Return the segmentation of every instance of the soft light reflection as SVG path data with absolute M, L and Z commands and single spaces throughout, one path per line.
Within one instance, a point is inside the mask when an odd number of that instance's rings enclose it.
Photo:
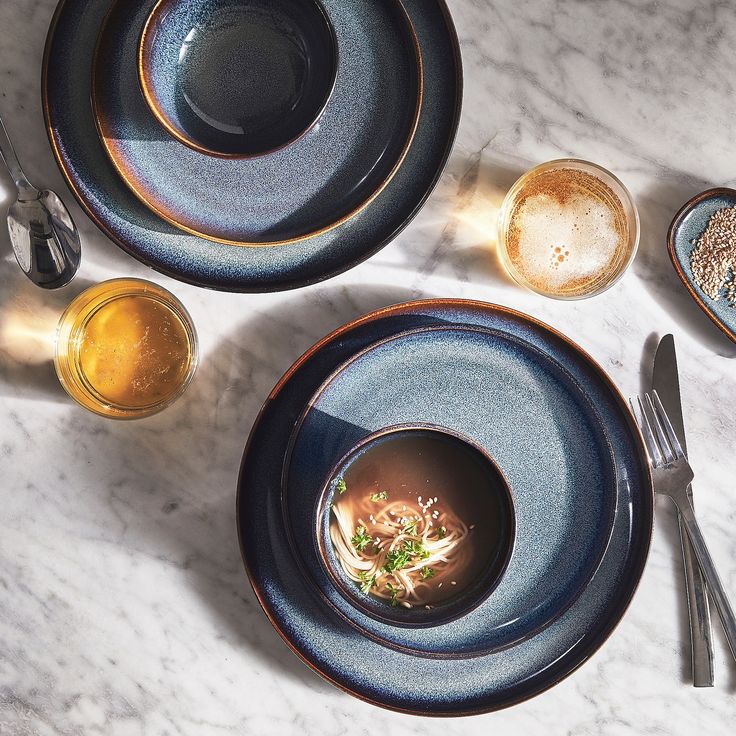
M 484 198 L 476 197 L 471 203 L 464 206 L 455 213 L 455 217 L 462 227 L 468 230 L 467 235 L 490 245 L 497 245 L 497 230 L 500 211 L 500 203 L 496 203 Z M 463 233 L 458 233 L 461 238 Z
M 6 359 L 30 365 L 37 365 L 53 360 L 55 333 L 59 318 L 59 312 L 49 308 L 36 306 L 33 310 L 27 309 L 23 310 L 19 309 L 11 310 L 0 318 L 0 353 Z

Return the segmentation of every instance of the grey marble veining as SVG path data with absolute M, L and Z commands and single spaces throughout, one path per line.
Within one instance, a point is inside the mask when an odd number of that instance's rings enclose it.
M 83 232 L 85 261 L 73 287 L 50 295 L 34 289 L 15 265 L 7 235 L 0 229 L 0 731 L 1 735 L 301 734 L 469 735 L 490 733 L 647 734 L 731 733 L 736 673 L 716 624 L 716 689 L 695 690 L 688 683 L 686 618 L 674 516 L 666 503 L 657 503 L 657 523 L 648 567 L 629 613 L 600 653 L 562 684 L 524 705 L 493 715 L 443 722 L 390 714 L 350 698 L 324 683 L 289 652 L 261 613 L 243 573 L 235 536 L 234 489 L 243 444 L 260 405 L 279 376 L 304 349 L 331 329 L 372 308 L 417 296 L 463 296 L 498 302 L 530 313 L 571 335 L 599 361 L 627 395 L 644 383 L 658 335 L 674 331 L 678 343 L 686 420 L 699 516 L 728 588 L 736 594 L 736 460 L 733 453 L 734 350 L 685 293 L 668 261 L 664 238 L 670 219 L 684 201 L 705 187 L 736 182 L 734 101 L 736 10 L 728 0 L 454 0 L 451 5 L 463 46 L 466 87 L 463 119 L 450 166 L 424 211 L 396 242 L 359 267 L 323 285 L 292 293 L 248 296 L 204 292 L 150 272 L 104 239 L 77 207 L 56 169 L 46 139 L 40 105 L 40 59 L 55 0 L 4 0 L 0 5 L 0 109 L 31 179 L 63 193 Z M 193 314 L 202 341 L 203 363 L 185 399 L 160 415 L 137 423 L 112 423 L 85 413 L 64 396 L 49 365 L 51 329 L 63 306 L 87 284 L 122 274 L 152 278 L 178 294 Z M 642 244 L 636 262 L 618 286 L 591 301 L 561 304 L 517 289 L 503 273 L 493 251 L 493 219 L 506 187 L 531 164 L 568 154 L 593 160 L 615 171 L 633 191 L 642 217 Z M 1 174 L 0 205 L 8 205 L 11 181 Z

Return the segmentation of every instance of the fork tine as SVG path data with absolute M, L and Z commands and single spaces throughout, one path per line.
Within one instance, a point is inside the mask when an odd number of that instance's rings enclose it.
M 638 404 L 638 415 L 632 399 L 628 400 L 635 418 L 641 429 L 645 442 L 646 449 L 651 463 L 655 466 L 662 464 L 662 458 L 661 454 L 644 409 L 641 399 L 637 395 L 636 400 Z
M 645 396 L 645 401 L 649 416 L 651 419 L 665 463 L 669 463 L 675 461 L 675 455 L 664 431 L 661 420 L 648 392 Z
M 680 458 L 685 457 L 685 453 L 673 428 L 656 390 L 652 390 L 652 394 L 655 408 L 663 426 L 668 438 L 670 446 L 674 449 L 675 457 Z

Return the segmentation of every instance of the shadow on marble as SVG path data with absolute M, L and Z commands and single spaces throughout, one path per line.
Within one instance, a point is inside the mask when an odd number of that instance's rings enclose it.
M 21 271 L 15 260 L 7 240 L 3 239 L 0 246 L 0 282 L 4 286 L 0 290 L 0 396 L 19 396 L 33 400 L 48 400 L 64 403 L 71 401 L 60 385 L 53 366 L 54 339 L 57 322 L 66 306 L 81 292 L 93 284 L 88 280 L 76 278 L 67 286 L 53 291 L 43 290 L 31 283 Z
M 683 204 L 697 193 L 713 186 L 713 183 L 702 180 L 695 181 L 683 175 L 679 177 L 672 173 L 666 181 L 661 181 L 636 198 L 641 220 L 641 239 L 639 252 L 632 267 L 653 296 L 668 310 L 686 332 L 719 356 L 736 358 L 736 348 L 709 319 L 691 297 L 680 280 L 670 260 L 667 248 L 667 232 L 672 219 Z
M 373 262 L 383 268 L 401 269 L 413 273 L 413 281 L 421 281 L 430 275 L 444 276 L 462 281 L 492 286 L 516 286 L 500 262 L 496 249 L 497 215 L 506 192 L 517 178 L 526 170 L 523 163 L 509 161 L 501 157 L 484 156 L 479 152 L 469 155 L 456 150 L 452 155 L 446 171 L 437 189 L 412 225 L 411 236 L 402 238 L 392 245 L 389 253 L 375 255 Z M 397 252 L 401 260 L 397 264 Z
M 328 691 L 328 685 L 290 653 L 264 615 L 252 591 L 242 563 L 236 529 L 235 498 L 240 461 L 249 431 L 266 396 L 289 366 L 319 338 L 348 321 L 374 309 L 411 298 L 406 288 L 352 285 L 348 288 L 335 286 L 300 291 L 266 312 L 254 313 L 204 357 L 186 396 L 157 416 L 134 422 L 113 422 L 92 418 L 89 423 L 104 433 L 106 476 L 111 498 L 100 497 L 97 513 L 101 528 L 115 528 L 123 516 L 125 533 L 117 544 L 175 566 L 181 573 L 184 589 L 181 596 L 187 600 L 187 588 L 208 612 L 205 625 L 214 629 L 216 638 L 224 640 L 228 648 L 248 650 L 258 664 L 316 689 Z M 89 467 L 87 483 L 97 483 L 99 468 Z M 241 673 L 244 685 L 252 672 Z

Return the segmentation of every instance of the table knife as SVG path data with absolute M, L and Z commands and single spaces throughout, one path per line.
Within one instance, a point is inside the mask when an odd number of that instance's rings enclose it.
M 692 666 L 693 686 L 698 687 L 712 687 L 714 683 L 714 668 L 709 605 L 705 583 L 680 517 L 678 512 L 678 519 L 684 566 L 686 591 L 690 624 L 692 652 Z M 657 392 L 686 454 L 687 450 L 681 401 L 675 344 L 673 335 L 668 334 L 661 339 L 654 358 L 653 379 L 653 387 Z M 692 501 L 692 485 L 687 490 Z

